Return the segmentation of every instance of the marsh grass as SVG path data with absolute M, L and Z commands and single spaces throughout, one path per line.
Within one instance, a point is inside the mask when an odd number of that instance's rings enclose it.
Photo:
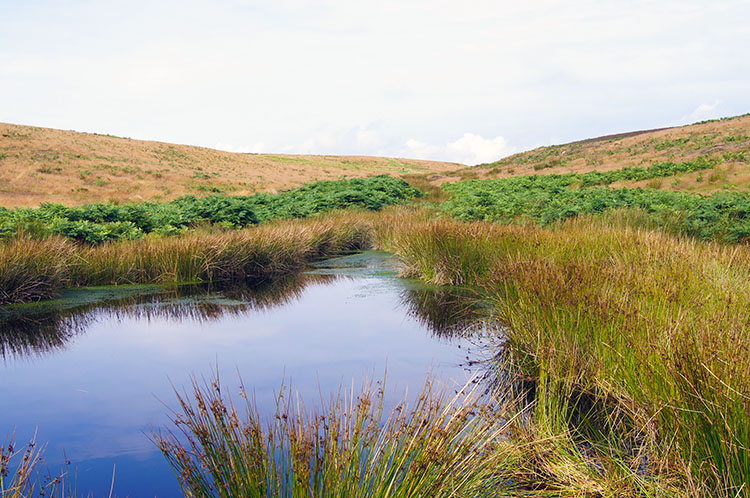
M 313 260 L 361 249 L 369 245 L 370 224 L 366 218 L 354 213 L 340 213 L 321 218 L 274 222 L 243 230 L 203 229 L 172 237 L 153 237 L 136 240 L 113 242 L 92 246 L 54 237 L 37 240 L 22 236 L 0 244 L 0 304 L 33 301 L 52 297 L 63 288 L 84 286 L 184 282 L 243 282 L 256 284 L 274 280 L 298 271 Z
M 365 383 L 361 390 L 340 391 L 327 402 L 321 400 L 320 406 L 312 411 L 287 387 L 279 392 L 276 411 L 266 424 L 253 398 L 242 388 L 240 406 L 236 406 L 215 378 L 209 382 L 194 381 L 192 393 L 178 395 L 180 407 L 173 420 L 179 432 L 154 433 L 154 439 L 177 475 L 186 496 L 313 497 L 402 497 L 487 496 L 494 486 L 502 485 L 504 476 L 500 470 L 513 459 L 502 437 L 507 423 L 481 403 L 475 389 L 452 397 L 429 381 L 412 405 L 403 399 L 391 410 L 386 409 L 382 383 Z
M 35 240 L 24 238 L 19 238 L 10 243 L 0 243 L 0 304 L 7 303 L 39 300 L 49 297 L 57 290 L 67 285 L 69 281 L 69 271 L 76 249 L 74 244 L 61 238 L 54 237 L 44 240 Z
M 77 495 L 74 484 L 68 477 L 66 470 L 53 477 L 49 472 L 45 472 L 43 459 L 44 447 L 38 446 L 34 437 L 26 446 L 20 448 L 16 446 L 12 436 L 9 442 L 0 448 L 0 498 L 61 497 Z
M 750 489 L 750 354 L 750 314 L 750 249 L 746 246 L 729 246 L 670 236 L 660 231 L 633 228 L 633 212 L 614 217 L 578 218 L 551 229 L 441 220 L 410 222 L 383 232 L 382 245 L 403 257 L 411 274 L 434 282 L 477 286 L 507 329 L 508 345 L 523 374 L 536 382 L 534 429 L 548 428 L 551 435 L 564 436 L 559 419 L 573 418 L 574 393 L 588 393 L 581 399 L 606 400 L 608 418 L 583 419 L 604 435 L 612 432 L 603 421 L 620 419 L 616 433 L 632 434 L 635 426 L 648 443 L 649 472 L 680 474 L 681 486 L 690 493 L 714 496 L 740 496 Z M 616 443 L 628 438 L 612 437 L 611 451 L 618 452 Z M 606 471 L 614 480 L 617 474 L 612 466 Z M 574 445 L 565 442 L 563 446 L 575 454 Z M 619 468 L 633 466 L 621 458 Z M 570 425 L 578 432 L 582 426 L 580 421 Z M 570 475 L 566 470 L 554 475 Z
M 503 325 L 507 351 L 498 377 L 523 388 L 509 397 L 495 397 L 507 423 L 497 444 L 499 466 L 486 477 L 501 489 L 538 496 L 744 496 L 750 489 L 750 248 L 673 236 L 653 228 L 666 226 L 639 210 L 624 210 L 554 223 L 549 228 L 476 222 L 466 223 L 438 217 L 431 208 L 403 207 L 377 213 L 342 213 L 302 221 L 271 223 L 243 231 L 202 231 L 171 238 L 149 239 L 86 247 L 55 239 L 43 241 L 16 240 L 0 250 L 5 296 L 12 296 L 25 268 L 44 284 L 29 285 L 27 295 L 37 299 L 61 286 L 183 281 L 267 281 L 299 270 L 310 260 L 370 246 L 400 254 L 405 264 L 404 274 L 434 283 L 472 287 Z M 189 493 L 231 497 L 218 482 L 249 490 L 243 496 L 311 496 L 303 488 L 332 496 L 380 491 L 380 482 L 411 483 L 414 475 L 399 475 L 370 449 L 393 448 L 393 458 L 410 458 L 396 438 L 424 413 L 436 420 L 448 420 L 428 402 L 407 412 L 383 413 L 377 392 L 362 391 L 370 403 L 360 406 L 352 392 L 313 416 L 283 396 L 274 423 L 265 428 L 251 400 L 244 419 L 214 386 L 194 386 L 198 410 L 190 407 L 187 394 L 181 397 L 184 414 L 175 421 L 191 443 L 184 447 L 166 435 L 158 440 Z M 416 438 L 412 448 L 422 456 L 436 441 Z M 429 473 L 418 479 L 427 486 L 450 485 Z M 45 254 L 46 262 L 35 268 L 34 253 Z M 385 482 L 367 469 L 378 469 Z M 379 426 L 395 432 L 379 433 Z M 372 467 L 357 467 L 366 460 Z

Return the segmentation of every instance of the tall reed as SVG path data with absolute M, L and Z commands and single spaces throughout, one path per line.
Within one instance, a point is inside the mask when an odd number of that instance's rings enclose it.
M 650 457 L 667 463 L 673 471 L 681 470 L 686 490 L 712 496 L 737 496 L 750 490 L 750 332 L 750 249 L 745 246 L 727 246 L 674 237 L 661 232 L 637 229 L 612 219 L 578 218 L 552 230 L 526 226 L 503 226 L 485 223 L 462 223 L 446 220 L 411 222 L 403 219 L 401 228 L 391 226 L 380 233 L 379 244 L 403 256 L 412 273 L 433 281 L 478 286 L 506 327 L 510 347 L 525 376 L 536 381 L 535 395 L 539 406 L 548 406 L 545 424 L 549 425 L 552 416 L 575 418 L 569 398 L 553 394 L 560 385 L 593 399 L 607 399 L 645 431 L 648 438 L 667 444 L 655 446 Z
M 64 472 L 57 476 L 42 473 L 44 447 L 38 447 L 34 437 L 26 446 L 19 449 L 15 446 L 14 438 L 11 438 L 9 442 L 0 448 L 0 498 L 8 498 L 55 497 L 76 496 L 73 484 Z
M 364 248 L 369 244 L 370 223 L 353 213 L 339 213 L 327 217 L 270 223 L 242 230 L 199 230 L 175 237 L 153 237 L 129 241 L 112 242 L 94 246 L 79 244 L 55 237 L 37 240 L 20 237 L 0 244 L 0 304 L 29 301 L 52 297 L 62 288 L 79 286 L 182 282 L 246 282 L 257 283 L 274 279 L 297 271 L 312 260 Z
M 428 382 L 412 407 L 402 400 L 392 411 L 385 408 L 382 384 L 368 383 L 359 391 L 341 392 L 319 408 L 311 411 L 287 388 L 280 391 L 275 413 L 266 424 L 253 398 L 242 389 L 243 407 L 239 409 L 223 391 L 217 379 L 201 384 L 194 380 L 192 395 L 178 395 L 181 408 L 173 417 L 179 433 L 155 433 L 154 439 L 176 473 L 186 496 L 255 497 L 415 497 L 484 496 L 496 486 L 502 485 L 501 469 L 511 461 L 512 452 L 505 452 L 503 425 L 496 412 L 490 411 L 479 401 L 476 389 L 451 398 Z

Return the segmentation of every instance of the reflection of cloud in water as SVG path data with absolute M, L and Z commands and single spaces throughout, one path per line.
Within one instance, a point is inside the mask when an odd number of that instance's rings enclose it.
M 5 359 L 44 355 L 64 348 L 69 341 L 77 335 L 84 334 L 93 323 L 102 320 L 121 320 L 128 318 L 151 320 L 190 321 L 202 323 L 220 319 L 226 316 L 241 316 L 286 305 L 298 299 L 308 286 L 314 284 L 324 284 L 340 278 L 333 275 L 317 275 L 300 274 L 260 286 L 227 288 L 203 286 L 180 286 L 156 292 L 72 306 L 69 301 L 63 305 L 55 301 L 0 308 L 0 354 Z M 87 290 L 75 291 L 84 302 Z
M 41 356 L 64 349 L 76 336 L 84 334 L 94 323 L 129 319 L 179 322 L 208 323 L 231 316 L 241 318 L 250 314 L 269 310 L 287 305 L 299 299 L 310 285 L 322 285 L 344 279 L 358 279 L 353 275 L 336 275 L 333 269 L 329 272 L 303 273 L 255 287 L 180 286 L 169 288 L 146 288 L 141 295 L 133 289 L 110 290 L 106 300 L 95 301 L 97 290 L 82 290 L 73 292 L 74 297 L 66 300 L 12 307 L 0 308 L 0 354 L 5 360 Z M 497 341 L 489 348 L 477 326 L 483 312 L 473 293 L 464 289 L 415 285 L 410 284 L 400 292 L 400 303 L 409 315 L 436 337 L 449 341 L 456 338 L 484 341 L 485 347 L 475 350 L 497 351 Z M 473 370 L 490 365 L 486 358 L 474 358 L 473 354 L 466 364 Z M 115 298 L 119 292 L 128 296 Z
M 261 312 L 292 303 L 311 285 L 326 284 L 339 279 L 358 278 L 350 275 L 338 275 L 332 273 L 302 273 L 260 286 L 223 288 L 201 285 L 146 289 L 142 295 L 127 289 L 128 297 L 115 298 L 117 290 L 111 291 L 106 300 L 95 302 L 89 294 L 98 292 L 94 290 L 73 291 L 75 297 L 68 300 L 0 308 L 0 354 L 4 358 L 19 358 L 44 355 L 62 349 L 77 335 L 84 334 L 92 324 L 99 321 L 131 319 L 208 322 L 230 316 L 241 317 L 250 313 Z M 438 337 L 449 339 L 456 336 L 464 336 L 467 325 L 477 318 L 478 309 L 469 291 L 453 288 L 429 287 L 412 287 L 402 290 L 401 303 L 409 314 Z

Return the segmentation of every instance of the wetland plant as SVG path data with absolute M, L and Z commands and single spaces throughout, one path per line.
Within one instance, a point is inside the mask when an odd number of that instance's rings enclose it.
M 560 444 L 550 455 L 581 454 L 571 434 L 600 434 L 586 443 L 617 455 L 620 437 L 605 436 L 612 433 L 604 419 L 577 415 L 581 402 L 592 407 L 605 406 L 607 413 L 628 414 L 624 433 L 640 434 L 638 440 L 649 440 L 650 474 L 673 476 L 687 495 L 733 497 L 750 491 L 750 354 L 750 314 L 750 250 L 745 246 L 705 242 L 638 227 L 638 213 L 628 212 L 614 216 L 580 217 L 547 229 L 531 226 L 465 223 L 442 220 L 408 222 L 384 232 L 382 246 L 404 257 L 410 275 L 434 282 L 476 286 L 505 330 L 507 346 L 522 375 L 536 383 L 534 409 L 530 430 L 537 435 L 531 440 L 545 440 L 545 433 Z M 567 466 L 547 466 L 547 482 L 565 482 L 572 470 Z M 623 462 L 600 470 L 617 483 L 618 470 L 633 465 Z M 640 427 L 635 433 L 626 426 Z
M 78 496 L 65 470 L 57 476 L 53 476 L 48 472 L 44 472 L 43 465 L 43 458 L 44 448 L 37 445 L 35 436 L 26 446 L 18 448 L 12 436 L 9 442 L 0 448 L 0 498 L 60 497 L 71 496 Z
M 361 391 L 341 391 L 316 410 L 308 411 L 304 403 L 287 388 L 279 391 L 276 413 L 266 422 L 251 395 L 241 388 L 242 403 L 239 407 L 224 393 L 216 378 L 209 382 L 194 381 L 192 393 L 178 394 L 181 409 L 172 417 L 177 431 L 158 432 L 152 437 L 174 470 L 186 496 L 249 497 L 412 497 L 485 496 L 503 480 L 500 470 L 510 460 L 503 434 L 507 422 L 481 402 L 476 390 L 463 390 L 455 397 L 428 382 L 411 406 L 404 400 L 387 410 L 381 383 L 366 383 Z
M 242 283 L 261 284 L 295 273 L 311 261 L 365 248 L 370 243 L 370 221 L 348 213 L 333 213 L 324 218 L 272 222 L 242 230 L 197 230 L 173 237 L 147 237 L 142 239 L 110 242 L 93 246 L 74 242 L 58 237 L 50 237 L 39 240 L 24 236 L 0 242 L 0 304 L 34 301 L 54 297 L 58 291 L 65 288 L 85 286 L 162 283 Z

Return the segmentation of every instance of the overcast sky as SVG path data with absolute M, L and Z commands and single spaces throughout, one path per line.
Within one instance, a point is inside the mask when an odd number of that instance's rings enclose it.
M 571 1 L 305 0 L 123 1 L 84 1 L 0 0 L 0 121 L 213 147 L 234 151 L 380 155 L 448 160 L 472 164 L 494 160 L 519 150 L 623 131 L 683 124 L 704 119 L 750 112 L 750 0 Z

